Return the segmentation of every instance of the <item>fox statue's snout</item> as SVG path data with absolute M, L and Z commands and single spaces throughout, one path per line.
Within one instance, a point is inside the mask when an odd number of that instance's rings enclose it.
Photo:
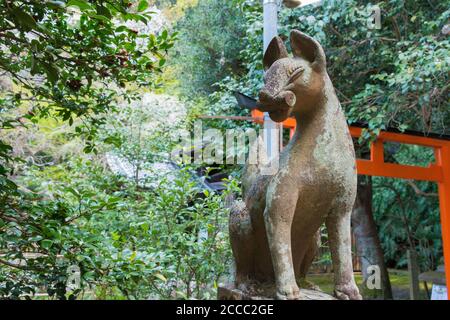
M 265 112 L 269 112 L 271 119 L 277 122 L 283 121 L 290 116 L 296 103 L 296 98 L 295 94 L 291 91 L 287 90 L 283 91 L 278 94 L 274 96 L 269 93 L 264 89 L 260 91 L 259 98 L 260 110 Z

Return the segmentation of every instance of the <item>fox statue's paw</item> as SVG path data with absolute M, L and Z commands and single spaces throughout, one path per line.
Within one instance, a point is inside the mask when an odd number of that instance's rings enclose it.
M 279 300 L 299 300 L 301 296 L 300 295 L 300 291 L 297 285 L 287 285 L 276 289 L 276 299 Z
M 340 300 L 362 300 L 362 296 L 360 295 L 359 290 L 355 283 L 348 283 L 350 284 L 338 285 L 336 286 L 334 292 L 335 297 L 339 299 Z

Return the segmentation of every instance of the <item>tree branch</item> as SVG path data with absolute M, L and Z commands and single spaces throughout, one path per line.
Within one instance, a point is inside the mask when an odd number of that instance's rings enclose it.
M 407 184 L 411 186 L 417 195 L 428 197 L 436 197 L 439 195 L 436 193 L 428 193 L 421 190 L 418 187 L 412 180 L 406 180 Z

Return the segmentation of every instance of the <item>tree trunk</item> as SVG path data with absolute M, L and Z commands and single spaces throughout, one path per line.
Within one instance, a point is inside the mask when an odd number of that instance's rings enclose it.
M 415 248 L 411 248 L 411 249 L 407 251 L 408 266 L 410 285 L 410 299 L 413 300 L 419 300 L 420 287 L 419 282 L 419 270 L 417 254 Z
M 372 184 L 371 177 L 367 176 L 358 176 L 358 187 L 357 196 L 352 214 L 352 227 L 356 242 L 357 254 L 359 256 L 364 285 L 367 288 L 366 282 L 371 274 L 368 273 L 368 267 L 372 265 L 378 265 L 380 270 L 381 286 L 384 299 L 392 299 L 392 293 L 391 286 L 378 234 L 372 211 Z

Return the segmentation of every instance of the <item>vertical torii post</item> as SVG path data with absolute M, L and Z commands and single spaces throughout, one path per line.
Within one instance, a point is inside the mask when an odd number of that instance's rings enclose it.
M 266 150 L 269 160 L 279 156 L 280 149 L 282 145 L 281 139 L 282 133 L 281 126 L 275 122 L 271 120 L 267 112 L 264 112 L 264 142 Z M 278 35 L 277 23 L 278 5 L 279 0 L 264 0 L 263 5 L 263 13 L 264 27 L 263 31 L 264 45 L 264 53 L 269 45 L 271 40 Z

